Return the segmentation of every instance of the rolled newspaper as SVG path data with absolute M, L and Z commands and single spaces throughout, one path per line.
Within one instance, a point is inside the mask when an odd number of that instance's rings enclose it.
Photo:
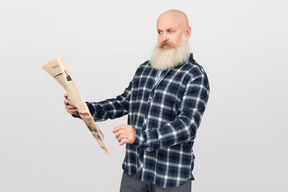
M 102 149 L 107 155 L 111 156 L 111 155 L 104 141 L 104 136 L 97 125 L 94 121 L 88 108 L 75 82 L 72 77 L 70 72 L 63 58 L 61 56 L 56 58 L 41 67 L 52 77 L 67 91 L 71 105 L 75 106 L 77 108 L 78 112 L 82 119 L 85 123 L 88 128 L 99 144 Z

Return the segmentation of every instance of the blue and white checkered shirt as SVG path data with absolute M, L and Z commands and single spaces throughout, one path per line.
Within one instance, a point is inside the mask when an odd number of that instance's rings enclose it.
M 136 131 L 136 139 L 134 143 L 126 145 L 126 155 L 123 164 L 123 169 L 126 174 L 134 176 L 136 180 L 152 183 L 162 188 L 169 187 L 177 187 L 184 183 L 189 179 L 194 179 L 192 172 L 194 164 L 193 143 L 209 97 L 209 84 L 208 79 L 204 70 L 193 58 L 191 53 L 189 60 L 183 64 L 162 72 L 157 84 L 155 85 L 157 77 L 158 71 L 152 67 L 148 61 L 139 66 L 135 75 L 123 94 L 113 99 L 109 99 L 101 102 L 86 102 L 95 121 L 103 121 L 107 119 L 114 119 L 128 114 L 128 124 L 133 126 Z

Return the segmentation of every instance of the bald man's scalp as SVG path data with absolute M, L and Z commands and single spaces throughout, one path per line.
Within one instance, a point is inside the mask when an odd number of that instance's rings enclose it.
M 189 22 L 186 14 L 183 12 L 179 10 L 175 10 L 174 9 L 166 11 L 159 16 L 157 20 L 157 24 L 160 20 L 165 19 L 174 20 L 178 20 L 176 21 L 181 25 L 183 26 L 181 27 L 187 27 L 189 26 Z

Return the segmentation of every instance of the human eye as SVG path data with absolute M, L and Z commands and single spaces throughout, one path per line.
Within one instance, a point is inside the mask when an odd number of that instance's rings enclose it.
M 175 31 L 172 29 L 168 29 L 167 32 L 169 33 L 173 33 Z
M 159 35 L 163 33 L 163 31 L 159 30 L 157 31 Z

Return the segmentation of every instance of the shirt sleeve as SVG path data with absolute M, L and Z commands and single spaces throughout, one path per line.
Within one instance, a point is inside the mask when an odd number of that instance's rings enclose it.
M 209 95 L 210 90 L 209 85 L 208 79 L 204 71 L 201 75 L 189 81 L 187 85 L 179 107 L 177 111 L 177 117 L 172 121 L 159 128 L 148 129 L 144 131 L 136 130 L 136 137 L 135 142 L 132 144 L 137 147 L 144 147 L 148 151 L 154 151 L 162 148 L 166 148 L 171 146 L 185 142 L 192 141 L 195 139 L 196 133 L 201 121 L 203 114 L 205 110 Z
M 132 80 L 129 85 L 125 90 L 123 94 L 120 95 L 115 98 L 109 99 L 99 102 L 86 102 L 86 103 L 93 118 L 96 122 L 104 121 L 108 119 L 113 119 L 121 117 L 127 114 L 128 113 L 129 105 L 129 101 L 131 92 Z M 80 118 L 79 114 L 75 115 L 72 116 Z

